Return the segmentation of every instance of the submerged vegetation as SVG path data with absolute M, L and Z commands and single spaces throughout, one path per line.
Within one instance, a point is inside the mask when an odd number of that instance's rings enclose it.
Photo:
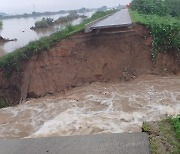
M 27 60 L 29 59 L 35 54 L 46 51 L 56 43 L 61 40 L 66 38 L 78 32 L 83 30 L 85 25 L 90 22 L 95 20 L 99 18 L 107 15 L 113 12 L 115 10 L 111 10 L 109 11 L 101 11 L 97 12 L 90 18 L 86 19 L 80 24 L 75 26 L 69 25 L 63 30 L 52 34 L 50 36 L 41 38 L 40 40 L 31 42 L 26 46 L 22 48 L 18 49 L 13 52 L 6 55 L 5 56 L 0 58 L 0 69 L 3 70 L 4 73 L 6 77 L 10 77 L 11 73 L 14 71 L 21 71 L 22 67 L 22 62 Z
M 172 1 L 171 5 L 169 5 L 169 0 L 161 1 L 163 0 L 133 0 L 131 7 L 132 10 L 130 12 L 132 19 L 135 22 L 146 26 L 150 31 L 150 33 L 153 39 L 152 44 L 152 49 L 151 56 L 152 54 L 152 59 L 155 60 L 157 55 L 159 51 L 162 51 L 166 53 L 174 51 L 178 54 L 180 54 L 180 22 L 179 18 L 180 16 L 179 7 L 176 7 L 176 3 L 179 4 L 180 0 L 178 0 Z
M 43 28 L 47 28 L 53 25 L 53 19 L 51 18 L 44 18 L 40 21 L 35 22 L 35 27 L 31 27 L 31 29 L 36 29 Z
M 44 18 L 40 21 L 38 21 L 35 23 L 35 27 L 31 27 L 31 29 L 36 30 L 36 29 L 47 28 L 56 24 L 62 24 L 71 22 L 76 19 L 81 18 L 85 18 L 85 16 L 83 16 L 79 15 L 76 11 L 71 11 L 69 14 L 69 15 L 62 17 L 61 17 L 54 21 L 54 19 L 50 18 Z

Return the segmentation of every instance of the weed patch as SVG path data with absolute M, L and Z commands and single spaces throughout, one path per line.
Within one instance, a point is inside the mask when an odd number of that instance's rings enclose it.
M 152 154 L 171 153 L 175 154 L 179 154 L 180 152 L 180 140 L 179 136 L 180 128 L 180 121 L 179 116 L 175 118 L 168 118 L 161 121 L 155 122 L 144 123 L 143 126 L 143 131 L 148 133 L 149 134 L 150 148 Z

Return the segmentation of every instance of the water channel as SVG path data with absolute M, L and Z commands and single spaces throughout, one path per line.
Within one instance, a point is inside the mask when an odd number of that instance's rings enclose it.
M 15 107 L 11 107 L 0 109 L 0 138 L 34 138 L 54 136 L 85 135 L 90 134 L 112 133 L 133 132 L 141 132 L 141 128 L 143 121 L 150 121 L 159 120 L 169 116 L 175 116 L 180 114 L 180 76 L 173 76 L 165 77 L 150 75 L 143 75 L 132 81 L 128 82 L 96 83 L 75 88 L 60 96 L 47 97 L 38 99 L 32 99 L 23 104 L 21 104 Z

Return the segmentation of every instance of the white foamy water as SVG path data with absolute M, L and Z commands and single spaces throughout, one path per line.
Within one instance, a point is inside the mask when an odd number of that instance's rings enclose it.
M 33 138 L 55 136 L 84 135 L 90 134 L 111 133 L 134 132 L 140 132 L 143 121 L 152 121 L 161 119 L 168 116 L 175 116 L 180 114 L 180 76 L 167 77 L 151 76 L 142 76 L 130 82 L 108 83 L 95 83 L 86 86 L 73 89 L 62 96 L 43 98 L 29 101 L 24 104 L 19 105 L 15 107 L 11 107 L 0 110 L 0 138 Z

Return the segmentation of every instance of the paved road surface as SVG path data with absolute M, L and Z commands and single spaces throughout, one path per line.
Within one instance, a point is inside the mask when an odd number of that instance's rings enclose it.
M 89 27 L 89 32 L 94 29 L 110 28 L 113 27 L 119 27 L 132 25 L 132 22 L 128 9 L 123 9 L 118 12 L 106 18 L 99 21 L 94 24 L 89 26 L 88 29 Z
M 132 134 L 115 134 L 103 135 L 85 136 L 63 137 L 45 138 L 37 139 L 7 140 L 0 140 L 0 154 L 149 154 L 149 146 L 148 137 L 146 134 L 142 133 L 134 133 Z

